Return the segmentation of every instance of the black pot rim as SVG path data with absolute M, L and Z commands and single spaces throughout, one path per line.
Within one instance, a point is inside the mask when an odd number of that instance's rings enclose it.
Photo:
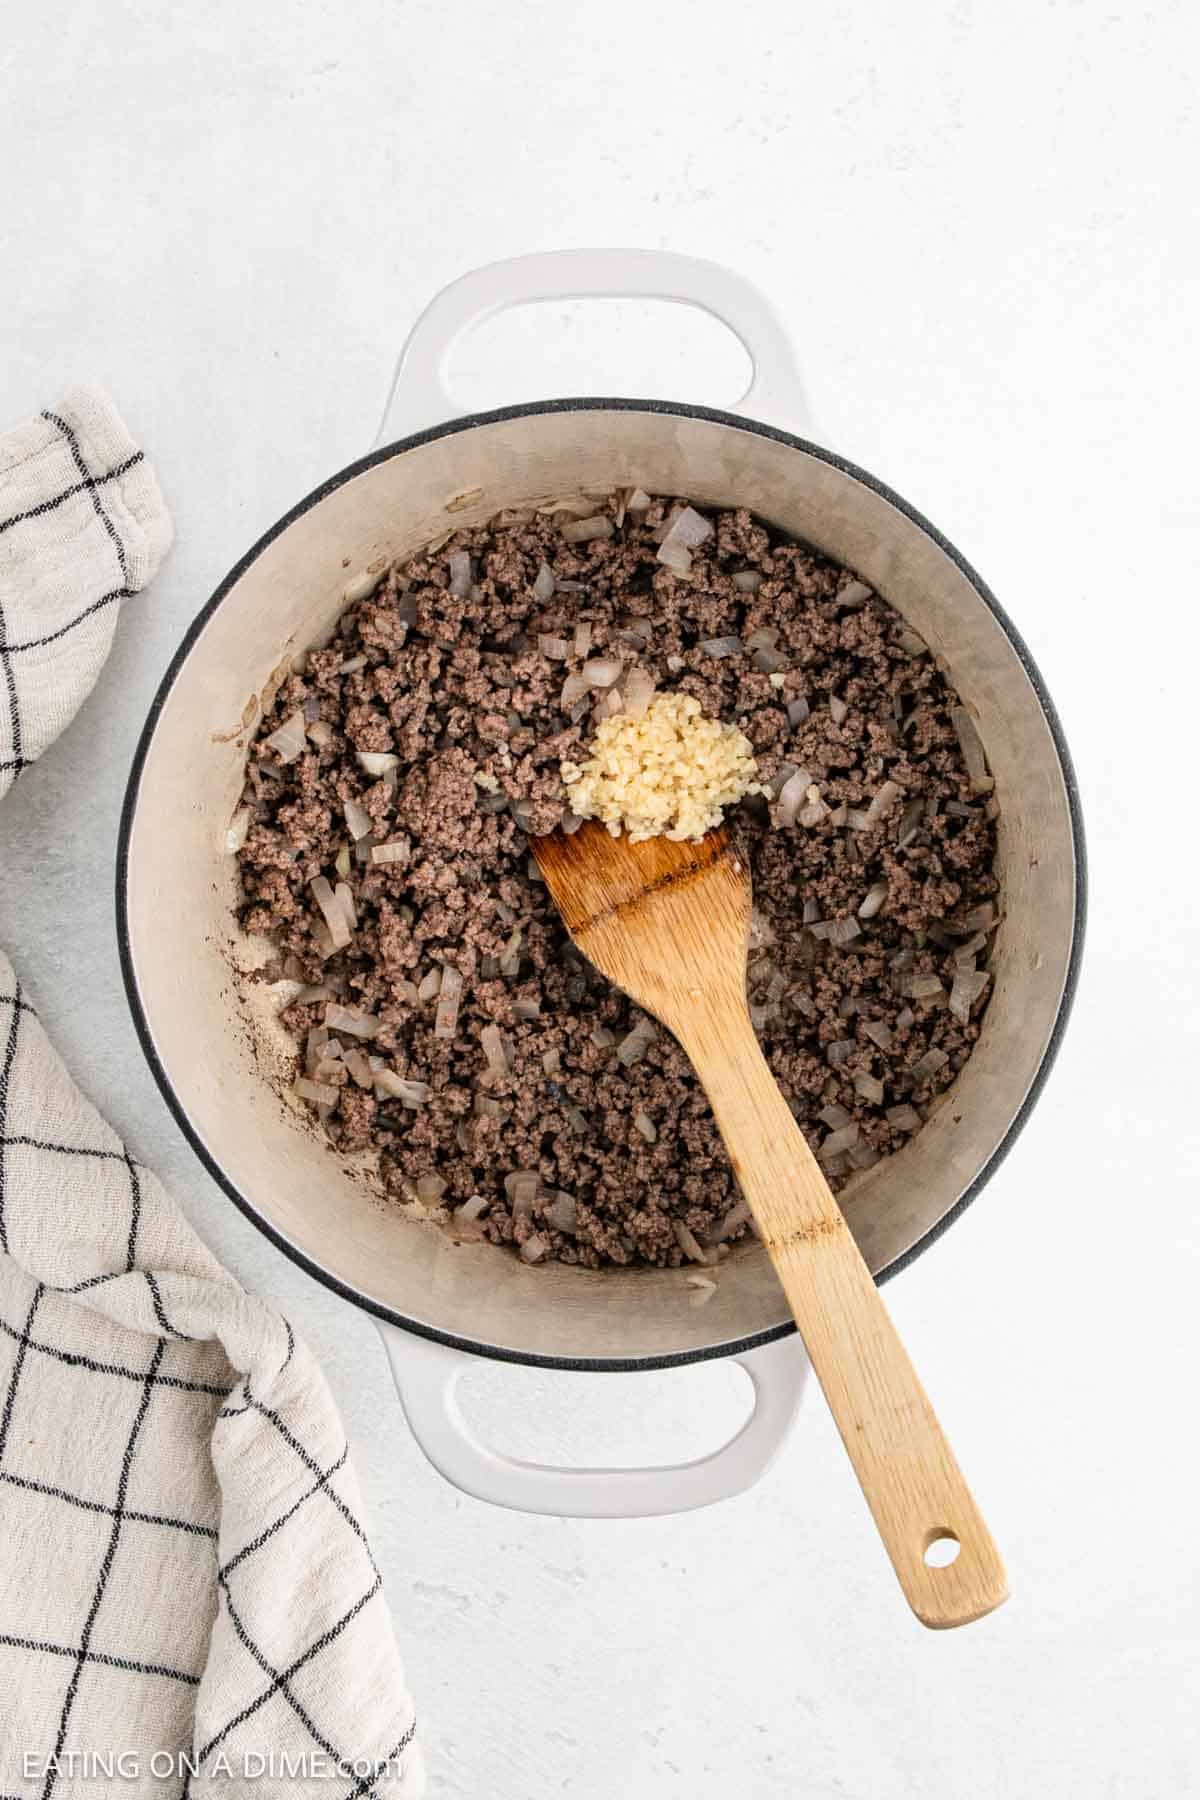
M 127 901 L 129 848 L 143 770 L 162 708 L 199 634 L 236 583 L 259 556 L 293 522 L 342 485 L 377 464 L 426 443 L 508 419 L 576 411 L 634 411 L 702 419 L 772 439 L 828 463 L 873 490 L 917 526 L 957 565 L 1003 630 L 1035 690 L 1055 746 L 1067 795 L 1075 864 L 1075 903 L 1071 953 L 1052 1031 L 1030 1086 L 1004 1137 L 957 1201 L 928 1232 L 876 1276 L 880 1284 L 906 1268 L 957 1220 L 1003 1162 L 1041 1094 L 1060 1047 L 1077 989 L 1086 920 L 1087 871 L 1085 837 L 1077 781 L 1061 723 L 1038 667 L 1014 623 L 965 557 L 914 507 L 883 482 L 842 456 L 792 433 L 737 414 L 684 402 L 605 397 L 577 397 L 519 404 L 458 417 L 376 449 L 331 476 L 283 515 L 238 561 L 195 617 L 159 684 L 136 748 L 121 811 L 116 868 L 116 924 L 121 973 L 139 1042 L 164 1100 L 189 1144 L 218 1186 L 277 1248 L 327 1288 L 381 1320 L 451 1348 L 500 1361 L 550 1368 L 617 1372 L 667 1368 L 744 1353 L 796 1331 L 791 1322 L 728 1343 L 660 1356 L 593 1359 L 525 1353 L 464 1338 L 408 1318 L 348 1285 L 277 1231 L 227 1176 L 196 1131 L 157 1054 L 134 974 Z

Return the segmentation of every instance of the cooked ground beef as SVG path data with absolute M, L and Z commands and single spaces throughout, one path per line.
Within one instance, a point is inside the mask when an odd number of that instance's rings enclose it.
M 585 746 L 596 693 L 570 681 L 590 658 L 619 658 L 623 679 L 635 664 L 746 732 L 776 800 L 746 799 L 731 821 L 751 862 L 756 906 L 748 985 L 755 1026 L 784 1096 L 819 1156 L 834 1187 L 899 1146 L 941 1099 L 971 1052 L 988 992 L 980 976 L 995 915 L 994 802 L 968 774 L 950 713 L 957 696 L 902 617 L 849 572 L 739 510 L 711 515 L 716 528 L 681 578 L 655 554 L 671 500 L 633 514 L 616 495 L 605 507 L 613 535 L 573 544 L 563 537 L 569 514 L 507 513 L 383 574 L 374 592 L 347 607 L 328 646 L 308 652 L 281 681 L 249 755 L 241 924 L 279 947 L 267 979 L 295 979 L 324 990 L 286 1009 L 334 1147 L 376 1151 L 387 1192 L 406 1204 L 445 1183 L 442 1206 L 482 1212 L 479 1228 L 497 1244 L 543 1242 L 563 1262 L 679 1265 L 689 1233 L 706 1245 L 747 1230 L 734 1179 L 704 1096 L 681 1050 L 575 953 L 540 883 L 527 841 L 564 817 L 560 762 Z M 358 924 L 347 947 L 335 951 L 309 883 L 348 884 Z M 441 968 L 459 971 L 464 985 L 452 1036 L 434 1033 Z M 308 745 L 287 764 L 265 740 L 298 711 L 307 723 Z M 328 999 L 379 1020 L 372 1038 L 324 1028 Z M 373 1078 L 379 1068 L 427 1087 L 386 1095 Z M 488 1062 L 482 1032 L 495 1025 L 509 1071 Z M 363 808 L 371 829 L 355 846 L 345 803 Z M 397 759 L 376 776 L 362 766 L 363 751 Z M 640 1058 L 617 1048 L 641 1020 Z M 541 1177 L 532 1189 L 504 1178 L 523 1169 Z M 398 861 L 370 860 L 386 842 Z

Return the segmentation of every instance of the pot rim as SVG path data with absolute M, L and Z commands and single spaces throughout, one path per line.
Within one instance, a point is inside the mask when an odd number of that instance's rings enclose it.
M 919 528 L 956 564 L 1001 627 L 1032 685 L 1053 740 L 1067 796 L 1074 862 L 1074 915 L 1070 956 L 1052 1028 L 1032 1081 L 1003 1138 L 951 1208 L 903 1254 L 875 1275 L 879 1285 L 907 1267 L 958 1219 L 1004 1161 L 1039 1098 L 1061 1046 L 1078 985 L 1086 922 L 1087 888 L 1086 846 L 1078 784 L 1059 717 L 1041 674 L 1018 629 L 972 565 L 926 517 L 881 480 L 835 452 L 795 434 L 736 413 L 685 402 L 615 397 L 569 397 L 514 405 L 462 415 L 377 448 L 330 476 L 278 519 L 233 566 L 192 621 L 158 685 L 135 750 L 120 815 L 116 864 L 116 930 L 122 979 L 140 1046 L 169 1111 L 203 1166 L 229 1199 L 288 1258 L 333 1292 L 382 1321 L 457 1350 L 499 1361 L 548 1368 L 603 1372 L 661 1369 L 741 1354 L 795 1332 L 793 1321 L 730 1342 L 666 1355 L 619 1358 L 560 1357 L 521 1352 L 465 1338 L 412 1319 L 371 1298 L 310 1257 L 268 1221 L 230 1179 L 196 1131 L 158 1055 L 137 985 L 129 926 L 128 889 L 130 843 L 143 771 L 162 709 L 200 633 L 247 569 L 293 522 L 341 486 L 377 464 L 429 442 L 497 422 L 531 416 L 578 411 L 634 411 L 702 419 L 769 438 L 830 464 L 874 491 Z

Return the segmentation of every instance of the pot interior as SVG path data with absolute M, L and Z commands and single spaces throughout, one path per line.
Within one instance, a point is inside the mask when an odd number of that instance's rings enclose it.
M 368 1174 L 316 1140 L 301 1105 L 281 1098 L 274 1082 L 289 1048 L 274 1020 L 274 990 L 244 978 L 264 949 L 239 940 L 232 921 L 237 871 L 222 842 L 240 792 L 247 737 L 257 725 L 255 698 L 283 656 L 323 639 L 341 610 L 346 582 L 377 558 L 410 554 L 454 525 L 481 523 L 501 507 L 524 505 L 566 492 L 636 484 L 712 506 L 743 505 L 855 570 L 901 612 L 944 663 L 984 737 L 1000 800 L 999 851 L 1005 910 L 993 956 L 994 988 L 981 1038 L 951 1097 L 904 1150 L 857 1176 L 840 1198 L 871 1269 L 882 1272 L 933 1230 L 996 1154 L 1047 1054 L 1068 973 L 1075 925 L 1075 847 L 1063 768 L 1041 702 L 1008 636 L 967 575 L 926 530 L 865 480 L 817 454 L 733 420 L 645 406 L 581 402 L 492 417 L 389 451 L 311 498 L 238 569 L 198 624 L 159 700 L 127 821 L 125 896 L 129 969 L 159 1077 L 212 1167 L 291 1251 L 386 1314 L 468 1344 L 535 1358 L 600 1361 L 704 1355 L 786 1325 L 789 1313 L 759 1244 L 740 1245 L 723 1266 L 715 1297 L 698 1310 L 679 1271 L 529 1268 L 488 1244 L 456 1244 L 435 1227 L 406 1218 L 375 1195 Z

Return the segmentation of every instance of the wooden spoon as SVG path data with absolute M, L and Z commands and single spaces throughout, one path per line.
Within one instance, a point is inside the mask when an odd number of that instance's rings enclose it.
M 708 1096 L 739 1182 L 780 1281 L 903 1591 L 917 1617 L 930 1628 L 962 1625 L 989 1613 L 1008 1596 L 1001 1559 L 835 1199 L 759 1048 L 746 1006 L 746 963 L 751 904 L 750 870 L 722 829 L 687 844 L 658 837 L 634 844 L 591 822 L 569 837 L 557 831 L 531 845 L 547 885 L 575 944 L 598 969 L 671 1030 L 689 1056 Z

